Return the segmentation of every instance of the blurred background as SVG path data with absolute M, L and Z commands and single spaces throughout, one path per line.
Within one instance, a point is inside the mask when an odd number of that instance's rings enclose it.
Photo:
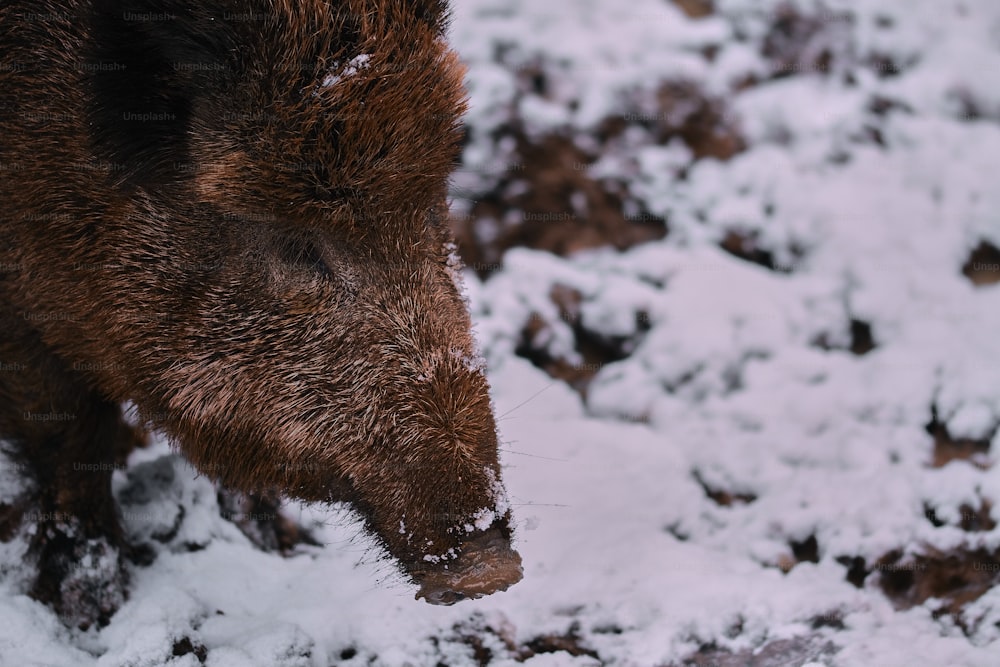
M 548 645 L 556 655 L 577 655 L 581 664 L 717 665 L 1000 664 L 1000 541 L 996 460 L 1000 413 L 1000 193 L 1000 6 L 990 2 L 670 0 L 467 1 L 456 2 L 453 41 L 468 65 L 471 102 L 462 164 L 453 182 L 453 226 L 469 273 L 472 304 L 510 444 L 511 488 L 521 501 L 527 579 L 510 598 L 546 588 Z

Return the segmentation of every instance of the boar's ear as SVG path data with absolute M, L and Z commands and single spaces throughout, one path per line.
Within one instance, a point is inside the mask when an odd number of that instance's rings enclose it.
M 177 180 L 179 164 L 190 168 L 186 137 L 190 127 L 192 110 L 198 98 L 213 94 L 223 96 L 236 78 L 239 65 L 238 40 L 232 12 L 224 0 L 94 0 L 90 29 L 92 40 L 87 62 L 89 112 L 95 152 L 119 167 L 115 170 L 131 185 Z

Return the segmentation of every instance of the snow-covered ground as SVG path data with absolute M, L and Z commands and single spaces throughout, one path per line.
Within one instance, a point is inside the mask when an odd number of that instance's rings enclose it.
M 532 138 L 559 132 L 583 142 L 611 115 L 656 120 L 655 92 L 663 81 L 690 81 L 721 101 L 747 147 L 729 160 L 699 159 L 679 140 L 661 145 L 637 125 L 589 168 L 595 178 L 619 178 L 645 210 L 668 221 L 667 237 L 623 252 L 593 251 L 565 259 L 539 250 L 511 249 L 501 270 L 482 282 L 469 273 L 469 296 L 494 390 L 525 578 L 506 593 L 441 609 L 417 601 L 388 564 L 373 559 L 356 523 L 321 509 L 292 507 L 326 545 L 287 559 L 260 551 L 219 515 L 214 488 L 160 443 L 137 454 L 116 481 L 130 531 L 148 535 L 179 520 L 179 529 L 149 567 L 135 568 L 131 598 L 105 629 L 71 633 L 44 607 L 17 593 L 11 576 L 0 587 L 0 666 L 252 667 L 554 665 L 1000 666 L 1000 586 L 987 590 L 1000 574 L 1000 477 L 995 464 L 1000 445 L 1000 284 L 975 286 L 962 271 L 981 242 L 1000 247 L 1000 4 L 993 0 L 869 0 L 781 3 L 771 0 L 716 0 L 714 14 L 691 19 L 669 0 L 455 0 L 454 43 L 469 64 L 470 140 L 454 190 L 458 210 L 495 185 L 509 152 L 501 127 L 516 116 Z M 530 319 L 545 321 L 545 353 L 578 364 L 573 327 L 632 342 L 626 358 L 600 367 L 585 398 L 516 354 Z M 770 253 L 771 268 L 728 254 L 719 245 L 733 231 Z M 548 296 L 556 284 L 579 295 L 579 314 L 571 321 Z M 544 72 L 549 82 L 541 92 L 524 89 L 518 73 L 529 66 Z M 944 463 L 937 449 L 968 442 L 977 455 Z M 3 571 L 15 571 L 24 545 L 0 545 Z M 809 21 L 792 22 L 790 5 Z M 785 43 L 773 27 L 785 21 Z

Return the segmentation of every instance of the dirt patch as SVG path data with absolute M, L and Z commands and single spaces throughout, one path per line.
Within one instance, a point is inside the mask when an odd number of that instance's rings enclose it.
M 756 494 L 746 493 L 732 492 L 715 487 L 706 482 L 697 470 L 693 474 L 695 481 L 701 486 L 707 497 L 720 506 L 729 507 L 736 505 L 745 505 L 753 503 L 757 498 Z
M 787 574 L 799 564 L 804 562 L 819 563 L 819 546 L 815 535 L 811 535 L 804 540 L 800 541 L 791 540 L 789 543 L 791 553 L 780 557 L 777 564 L 778 568 Z
M 815 631 L 824 628 L 829 628 L 835 630 L 841 630 L 845 629 L 844 616 L 843 612 L 836 610 L 812 617 L 809 621 L 810 625 Z
M 901 100 L 889 97 L 879 94 L 874 94 L 868 104 L 868 110 L 877 117 L 884 117 L 895 112 L 910 114 L 914 112 L 913 108 Z
M 774 270 L 776 266 L 772 252 L 758 245 L 756 234 L 746 232 L 739 230 L 728 230 L 719 245 L 723 250 L 737 258 Z
M 962 612 L 965 606 L 976 600 L 992 588 L 1000 584 L 1000 550 L 992 551 L 986 549 L 942 551 L 932 549 L 917 555 L 904 555 L 902 550 L 891 551 L 877 560 L 869 568 L 862 557 L 841 556 L 836 560 L 847 567 L 847 580 L 860 589 L 870 574 L 875 573 L 877 585 L 890 600 L 897 610 L 903 611 L 922 604 L 932 598 L 940 600 L 940 605 L 934 613 L 936 617 L 948 615 L 968 634 Z
M 992 530 L 998 525 L 992 514 L 992 503 L 987 499 L 981 499 L 978 509 L 964 503 L 959 509 L 959 517 L 956 526 L 967 532 L 986 532 Z M 924 504 L 925 518 L 936 528 L 947 526 L 949 522 L 938 516 L 937 511 L 929 504 Z
M 932 467 L 939 468 L 955 460 L 965 460 L 982 469 L 987 469 L 991 467 L 988 457 L 991 446 L 991 440 L 996 431 L 996 426 L 992 433 L 981 439 L 953 437 L 949 432 L 947 425 L 939 420 L 937 407 L 932 405 L 932 417 L 930 422 L 925 426 L 925 430 L 934 438 L 934 449 Z
M 850 320 L 850 333 L 851 341 L 849 349 L 854 354 L 858 356 L 863 356 L 873 350 L 877 347 L 874 337 L 872 327 L 870 323 L 855 319 Z
M 712 15 L 715 9 L 713 0 L 672 0 L 675 5 L 679 8 L 690 18 L 701 18 Z
M 648 314 L 641 312 L 636 313 L 636 333 L 632 336 L 607 336 L 586 327 L 581 314 L 582 295 L 576 289 L 556 283 L 549 292 L 549 299 L 558 307 L 558 320 L 571 327 L 574 339 L 574 348 L 580 357 L 580 361 L 570 360 L 553 354 L 547 346 L 555 323 L 534 312 L 523 327 L 520 341 L 515 353 L 531 362 L 551 377 L 563 381 L 585 398 L 590 381 L 607 364 L 627 358 L 635 348 L 642 336 L 649 329 Z
M 779 7 L 771 16 L 768 30 L 760 52 L 771 64 L 771 79 L 778 79 L 801 74 L 817 74 L 822 75 L 841 74 L 851 83 L 855 78 L 848 72 L 851 66 L 865 67 L 880 79 L 895 77 L 916 63 L 914 56 L 901 61 L 896 55 L 875 49 L 867 53 L 859 52 L 852 36 L 857 19 L 851 11 L 838 11 L 820 6 L 804 12 L 792 2 Z M 894 29 L 894 22 L 889 16 L 876 17 L 875 26 L 882 31 Z
M 840 556 L 836 558 L 837 562 L 843 565 L 847 568 L 845 579 L 857 588 L 862 588 L 871 571 L 867 566 L 865 559 L 859 556 Z
M 873 570 L 878 573 L 878 585 L 898 610 L 905 610 L 921 604 L 932 598 L 942 600 L 937 615 L 950 614 L 958 624 L 962 626 L 961 612 L 964 606 L 976 600 L 993 587 L 1000 584 L 1000 550 L 992 551 L 978 549 L 973 551 L 961 551 L 943 552 L 933 550 L 928 553 L 904 557 L 902 552 L 898 550 L 885 555 L 875 563 Z
M 791 665 L 802 665 L 816 661 L 824 661 L 836 655 L 838 648 L 830 641 L 818 635 L 776 640 L 755 648 L 751 648 L 735 653 L 710 643 L 703 646 L 696 652 L 679 663 L 673 663 L 668 667 L 787 667 Z
M 833 336 L 827 333 L 820 334 L 812 342 L 813 346 L 826 351 L 841 350 L 848 351 L 857 356 L 864 356 L 878 347 L 872 325 L 868 322 L 854 318 L 848 322 L 848 336 L 846 344 L 835 341 Z
M 502 254 L 511 247 L 524 247 L 545 250 L 564 257 L 583 250 L 609 246 L 621 250 L 643 243 L 663 238 L 667 233 L 666 221 L 641 209 L 626 215 L 624 202 L 627 196 L 623 186 L 596 180 L 588 174 L 588 167 L 595 160 L 566 136 L 552 134 L 532 142 L 523 132 L 515 131 L 515 156 L 493 190 L 478 197 L 467 215 L 452 217 L 452 225 L 460 254 L 466 264 L 483 277 L 501 268 Z
M 962 269 L 962 273 L 976 286 L 992 285 L 1000 282 L 1000 250 L 995 245 L 983 240 L 972 252 L 968 260 Z
M 868 59 L 866 65 L 880 78 L 889 78 L 897 76 L 903 71 L 903 64 L 899 62 L 891 55 L 884 53 L 874 53 Z
M 565 653 L 573 657 L 589 656 L 604 664 L 598 653 L 586 645 L 580 635 L 580 625 L 574 621 L 565 633 L 539 635 L 522 643 L 516 642 L 516 630 L 505 617 L 499 616 L 491 623 L 478 613 L 463 623 L 452 626 L 453 634 L 445 638 L 431 638 L 435 645 L 439 645 L 443 642 L 463 644 L 468 647 L 474 662 L 481 667 L 487 667 L 496 659 L 507 661 L 512 659 L 517 662 L 523 662 L 537 655 L 546 654 Z
M 647 93 L 636 93 L 624 102 L 625 112 L 621 115 L 608 117 L 599 125 L 596 136 L 605 148 L 612 146 L 631 127 L 643 128 L 651 143 L 666 145 L 676 140 L 685 145 L 691 152 L 693 159 L 714 158 L 725 162 L 746 149 L 747 145 L 741 133 L 737 117 L 731 112 L 723 99 L 708 95 L 697 83 L 683 80 L 661 83 L 650 100 Z
M 992 503 L 988 500 L 983 500 L 978 510 L 968 505 L 963 505 L 959 508 L 960 516 L 959 528 L 967 532 L 984 532 L 993 530 L 997 526 L 997 522 L 992 518 Z
M 792 257 L 792 261 L 788 263 L 781 263 L 776 259 L 774 251 L 763 246 L 760 242 L 757 233 L 738 229 L 731 229 L 726 231 L 722 239 L 719 243 L 720 248 L 733 256 L 776 272 L 786 274 L 792 273 L 801 262 L 805 255 L 805 249 L 795 245 L 788 248 L 788 254 Z
M 583 645 L 581 639 L 572 628 L 567 634 L 561 635 L 554 634 L 539 636 L 526 642 L 522 651 L 524 659 L 540 654 L 564 652 L 574 657 L 586 655 L 595 658 L 600 658 L 597 652 Z
M 803 13 L 790 4 L 778 8 L 774 13 L 762 46 L 762 54 L 771 64 L 772 78 L 781 78 L 804 73 L 830 73 L 838 62 L 845 59 L 845 51 L 850 43 L 850 32 L 854 17 L 849 13 L 826 11 Z
M 746 144 L 739 131 L 738 124 L 721 99 L 710 97 L 694 83 L 682 81 L 664 83 L 657 92 L 657 104 L 659 112 L 650 127 L 658 144 L 666 144 L 678 138 L 692 151 L 695 159 L 708 158 L 728 160 L 746 149 Z
M 708 158 L 727 160 L 746 148 L 737 123 L 724 100 L 710 96 L 698 83 L 684 80 L 664 82 L 652 90 L 638 90 L 623 94 L 622 112 L 599 123 L 592 134 L 577 141 L 569 130 L 536 136 L 527 130 L 522 119 L 515 116 L 489 136 L 497 147 L 493 154 L 504 155 L 497 178 L 491 180 L 488 191 L 471 194 L 471 204 L 465 212 L 453 215 L 451 223 L 463 261 L 482 277 L 500 269 L 504 252 L 511 247 L 528 247 L 566 256 L 582 250 L 608 246 L 620 250 L 666 237 L 669 222 L 646 209 L 642 201 L 630 192 L 628 175 L 595 177 L 590 168 L 599 158 L 621 154 L 627 156 L 643 145 L 664 145 L 678 140 L 689 149 L 693 160 Z M 515 67 L 521 96 L 548 96 L 552 85 L 544 63 L 529 63 Z
M 193 642 L 189 637 L 184 637 L 174 642 L 172 649 L 172 654 L 175 658 L 193 654 L 202 665 L 207 661 L 207 647 L 197 642 Z

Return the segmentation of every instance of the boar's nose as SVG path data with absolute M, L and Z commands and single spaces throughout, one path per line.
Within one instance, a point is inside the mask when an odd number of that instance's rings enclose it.
M 420 586 L 415 599 L 425 598 L 428 603 L 438 605 L 450 605 L 467 598 L 476 599 L 505 589 L 521 580 L 523 573 L 520 556 L 510 546 L 509 540 L 496 528 L 492 528 L 463 544 L 460 555 L 457 559 L 438 566 L 436 570 L 414 573 Z

